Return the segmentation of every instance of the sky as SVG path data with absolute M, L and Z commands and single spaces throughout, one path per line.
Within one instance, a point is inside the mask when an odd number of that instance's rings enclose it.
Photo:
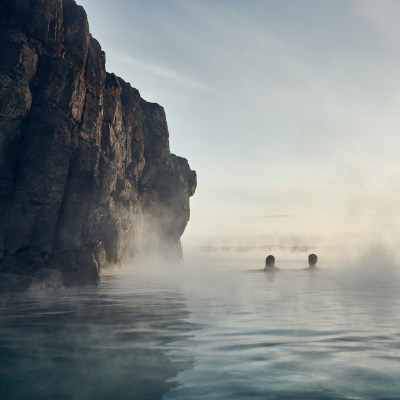
M 191 218 L 183 238 L 183 244 L 206 245 L 228 244 L 235 245 L 341 243 L 385 240 L 394 243 L 399 239 L 400 203 L 399 149 L 400 139 L 400 1 L 391 0 L 78 0 L 88 14 L 91 33 L 100 43 L 107 56 L 106 68 L 137 88 L 145 100 L 161 104 L 166 110 L 172 152 L 187 159 L 198 175 L 198 188 L 191 200 Z

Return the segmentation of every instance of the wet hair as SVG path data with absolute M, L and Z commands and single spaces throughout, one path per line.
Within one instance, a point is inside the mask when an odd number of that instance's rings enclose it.
M 267 266 L 273 266 L 275 263 L 275 257 L 273 255 L 269 255 L 266 257 L 265 264 Z
M 315 254 L 310 254 L 308 257 L 308 261 L 310 265 L 315 265 L 317 263 L 318 259 L 317 255 Z

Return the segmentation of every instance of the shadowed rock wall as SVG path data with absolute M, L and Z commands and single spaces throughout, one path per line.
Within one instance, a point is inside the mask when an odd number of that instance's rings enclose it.
M 3 0 L 0 4 L 0 160 L 0 272 L 61 281 L 66 285 L 81 285 L 97 283 L 100 270 L 123 262 L 141 252 L 156 252 L 174 257 L 181 256 L 180 239 L 189 219 L 189 199 L 196 189 L 196 173 L 190 169 L 187 160 L 170 153 L 168 128 L 163 108 L 157 104 L 145 102 L 138 92 L 122 79 L 105 71 L 105 55 L 97 41 L 90 36 L 86 12 L 72 0 Z

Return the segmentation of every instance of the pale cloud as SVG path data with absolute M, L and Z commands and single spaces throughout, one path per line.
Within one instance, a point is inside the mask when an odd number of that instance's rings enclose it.
M 400 28 L 398 23 L 400 16 L 400 2 L 397 0 L 382 0 L 378 1 L 372 0 L 355 0 L 353 1 L 355 11 L 363 18 L 371 24 L 376 29 L 376 33 L 382 35 L 385 40 L 385 46 L 392 46 L 397 50 L 400 44 Z
M 128 1 L 82 0 L 82 4 L 87 7 L 93 35 L 99 39 L 106 52 L 109 67 L 140 90 L 144 98 L 162 104 L 166 110 L 171 136 L 171 150 L 186 157 L 199 176 L 198 190 L 192 200 L 192 216 L 184 238 L 205 238 L 212 232 L 213 236 L 265 234 L 332 236 L 366 234 L 377 230 L 392 232 L 399 222 L 400 182 L 398 175 L 398 150 L 400 146 L 400 76 L 399 72 L 400 58 L 400 2 L 387 0 L 326 0 L 248 1 L 240 0 L 212 1 L 172 0 L 145 2 L 137 0 Z
M 175 82 L 176 84 L 181 85 L 190 89 L 200 90 L 201 91 L 225 98 L 230 98 L 233 96 L 219 91 L 214 88 L 196 80 L 184 75 L 178 71 L 172 69 L 165 65 L 161 64 L 157 61 L 149 61 L 145 62 L 137 59 L 130 55 L 119 52 L 111 52 L 111 57 L 115 57 L 113 63 L 117 63 L 127 68 L 133 68 L 144 73 L 156 76 L 157 78 Z
M 280 214 L 282 215 L 269 215 L 263 216 L 260 218 L 271 219 L 279 219 L 292 218 L 295 216 L 293 215 L 284 215 Z

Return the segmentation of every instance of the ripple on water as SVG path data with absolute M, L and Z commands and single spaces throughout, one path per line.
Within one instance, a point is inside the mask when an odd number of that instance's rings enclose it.
M 0 300 L 0 380 L 0 397 L 8 399 L 213 399 L 328 399 L 398 400 L 400 391 L 400 320 L 399 281 L 394 279 L 378 281 L 376 286 L 346 279 L 340 272 L 326 271 L 311 275 L 302 271 L 284 271 L 273 276 L 236 267 L 220 266 L 214 270 L 210 264 L 207 268 L 186 268 L 174 277 L 148 273 L 105 277 L 98 289 L 66 290 L 54 293 L 7 297 Z

